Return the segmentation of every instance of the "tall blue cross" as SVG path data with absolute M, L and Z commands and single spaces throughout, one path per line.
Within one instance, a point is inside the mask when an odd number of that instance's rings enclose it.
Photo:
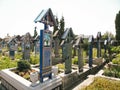
M 51 53 L 52 45 L 51 47 L 52 43 L 51 45 L 52 39 L 52 33 L 49 29 L 49 26 L 52 26 L 57 25 L 54 17 L 52 12 L 50 8 L 46 10 L 42 10 L 41 12 L 34 21 L 35 23 L 39 22 L 44 24 L 44 30 L 40 30 L 40 82 L 43 82 L 44 77 L 49 77 L 50 80 L 52 77 L 52 65 L 51 60 L 52 62 L 51 57 Z

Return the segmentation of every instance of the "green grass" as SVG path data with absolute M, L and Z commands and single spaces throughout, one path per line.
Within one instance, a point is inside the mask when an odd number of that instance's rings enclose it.
M 39 64 L 39 55 L 37 54 L 36 56 L 32 54 L 30 56 L 30 63 L 36 65 L 34 64 Z
M 90 85 L 86 87 L 85 87 L 81 90 L 120 90 L 120 81 L 112 80 L 100 77 L 96 77 L 94 80 L 94 82 Z
M 18 60 L 12 60 L 8 57 L 1 57 L 0 62 L 0 70 L 8 68 L 16 67 L 17 65 Z
M 63 64 L 57 64 L 56 67 L 57 65 L 58 69 L 63 69 L 64 70 L 65 69 L 65 65 Z
M 74 64 L 78 65 L 78 57 L 77 56 L 73 58 L 72 59 L 72 64 Z

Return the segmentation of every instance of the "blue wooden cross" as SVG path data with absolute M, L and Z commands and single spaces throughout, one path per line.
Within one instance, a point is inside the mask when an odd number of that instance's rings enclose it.
M 34 21 L 35 23 L 39 22 L 44 24 L 44 29 L 42 30 L 40 30 L 40 82 L 43 82 L 44 77 L 49 77 L 50 80 L 52 77 L 52 67 L 51 63 L 52 65 L 51 60 L 52 62 L 51 58 L 51 54 L 52 44 L 51 46 L 52 38 L 52 33 L 49 29 L 49 26 L 52 26 L 57 25 L 57 24 L 54 17 L 52 12 L 50 8 L 46 10 L 42 10 L 41 12 Z

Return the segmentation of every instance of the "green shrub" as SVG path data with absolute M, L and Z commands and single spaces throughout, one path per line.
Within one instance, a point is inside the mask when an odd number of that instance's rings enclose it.
M 115 58 L 112 60 L 113 65 L 114 64 L 118 64 L 119 62 L 119 60 Z
M 112 54 L 113 53 L 120 53 L 120 46 L 111 46 L 110 50 Z
M 87 51 L 83 50 L 83 58 L 87 58 Z
M 72 59 L 72 64 L 74 64 L 78 65 L 78 57 L 76 57 Z
M 58 69 L 65 69 L 65 65 L 63 64 L 57 64 L 56 67 L 57 65 Z
M 115 59 L 114 57 L 112 60 L 113 65 L 114 64 L 120 64 L 120 54 L 117 54 Z
M 25 60 L 20 60 L 19 62 L 18 60 L 17 67 L 19 71 L 26 71 L 31 69 L 31 66 L 29 62 Z
M 22 57 L 22 53 L 19 52 L 15 54 L 15 59 L 21 59 Z
M 105 69 L 104 71 L 104 75 L 107 76 L 112 76 L 112 72 L 108 69 Z
M 113 66 L 108 67 L 110 68 L 104 69 L 104 75 L 107 76 L 113 77 L 120 78 L 120 66 L 118 65 L 111 65 Z
M 22 47 L 18 47 L 18 52 L 22 52 Z
M 93 58 L 97 57 L 97 48 L 93 48 Z
M 40 63 L 39 62 L 39 55 L 33 56 L 32 54 L 30 57 L 30 63 L 35 65 L 36 64 Z

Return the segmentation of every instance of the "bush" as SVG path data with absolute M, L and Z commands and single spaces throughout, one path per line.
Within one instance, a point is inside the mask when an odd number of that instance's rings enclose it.
M 22 53 L 18 52 L 15 54 L 15 59 L 21 59 L 22 57 Z
M 120 66 L 118 65 L 112 65 L 106 69 L 104 69 L 104 75 L 107 76 L 113 77 L 120 78 Z
M 72 59 L 72 64 L 74 64 L 78 65 L 78 58 L 76 57 Z
M 17 67 L 19 71 L 26 71 L 31 69 L 31 66 L 29 62 L 25 60 L 20 60 L 19 62 L 18 60 Z
M 22 47 L 18 47 L 18 52 L 22 52 Z
M 114 64 L 120 64 L 120 54 L 117 54 L 115 59 L 114 57 L 112 60 L 113 65 Z
M 58 69 L 65 69 L 65 65 L 63 64 L 57 64 L 56 67 L 57 65 Z
M 120 46 L 113 46 L 110 48 L 111 52 L 112 53 L 119 53 L 120 51 Z
M 33 56 L 32 54 L 30 57 L 30 63 L 35 65 L 36 64 L 40 63 L 39 62 L 39 55 Z
M 104 72 L 105 77 L 106 76 L 110 76 L 111 77 L 113 75 L 111 71 L 109 69 L 105 69 Z

